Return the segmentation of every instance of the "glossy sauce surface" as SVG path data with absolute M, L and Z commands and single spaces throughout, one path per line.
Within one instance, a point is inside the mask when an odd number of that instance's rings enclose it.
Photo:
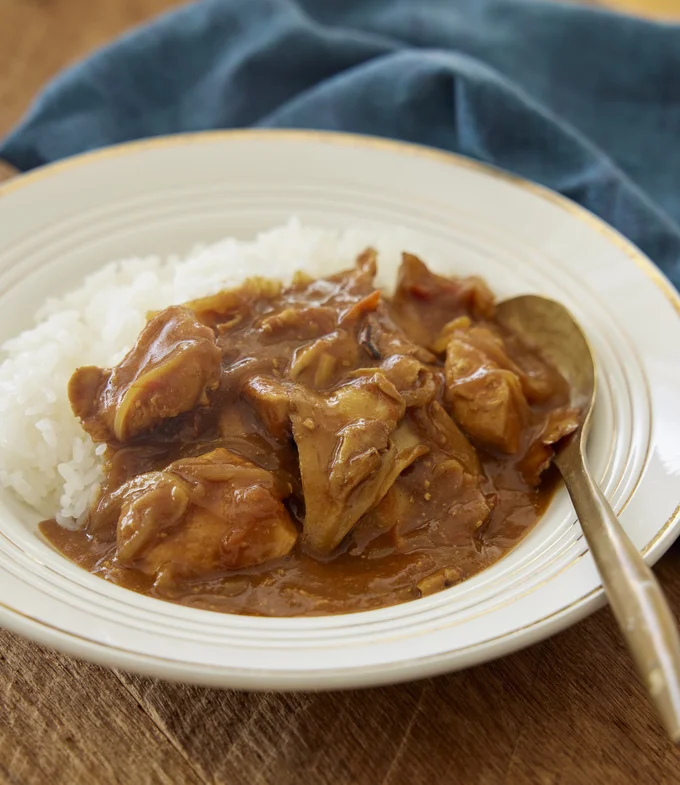
M 367 250 L 351 271 L 317 281 L 300 275 L 288 288 L 263 280 L 246 281 L 242 287 L 164 311 L 149 321 L 135 348 L 116 369 L 78 369 L 69 388 L 73 409 L 95 440 L 107 443 L 106 479 L 82 529 L 70 532 L 51 520 L 40 525 L 44 536 L 69 558 L 95 574 L 133 590 L 181 604 L 226 612 L 276 616 L 311 615 L 365 610 L 410 600 L 464 580 L 498 560 L 534 525 L 550 499 L 556 481 L 549 467 L 553 444 L 575 427 L 578 413 L 569 408 L 569 392 L 563 378 L 494 323 L 493 296 L 478 279 L 447 279 L 434 275 L 416 258 L 405 254 L 394 297 L 388 299 L 374 288 L 375 255 Z

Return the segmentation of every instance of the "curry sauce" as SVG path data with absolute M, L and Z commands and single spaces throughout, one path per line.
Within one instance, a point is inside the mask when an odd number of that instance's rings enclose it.
M 329 614 L 378 608 L 429 594 L 470 577 L 502 557 L 540 517 L 553 490 L 552 445 L 576 428 L 579 414 L 569 406 L 569 390 L 562 376 L 494 321 L 494 297 L 480 278 L 450 279 L 435 275 L 417 258 L 405 253 L 392 298 L 375 288 L 376 254 L 369 249 L 358 258 L 355 268 L 321 280 L 298 274 L 289 286 L 267 279 L 249 279 L 239 287 L 151 315 L 135 346 L 115 369 L 79 368 L 68 388 L 73 411 L 95 442 L 106 444 L 104 479 L 79 531 L 70 531 L 49 520 L 41 525 L 42 532 L 63 554 L 95 574 L 127 588 L 184 605 L 234 613 L 277 616 Z

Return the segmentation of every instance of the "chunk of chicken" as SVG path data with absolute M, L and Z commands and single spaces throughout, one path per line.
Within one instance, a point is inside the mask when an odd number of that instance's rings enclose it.
M 446 399 L 455 418 L 468 434 L 486 445 L 511 454 L 525 450 L 518 467 L 528 485 L 537 486 L 554 453 L 552 445 L 579 427 L 579 411 L 563 404 L 568 398 L 568 387 L 561 375 L 522 345 L 514 336 L 501 334 L 495 327 L 462 324 L 451 332 L 446 357 Z M 532 409 L 530 403 L 542 405 Z
M 492 512 L 481 485 L 486 479 L 476 451 L 454 421 L 436 400 L 427 405 L 409 410 L 404 422 L 422 441 L 430 446 L 430 453 L 414 465 L 407 476 L 400 476 L 379 503 L 362 517 L 352 533 L 352 552 L 361 553 L 373 540 L 391 529 L 391 542 L 401 551 L 413 550 L 419 547 L 428 548 L 428 541 L 452 545 L 460 544 L 456 536 L 469 543 Z
M 392 546 L 402 553 L 427 550 L 433 546 L 470 546 L 489 517 L 491 509 L 480 485 L 484 475 L 469 473 L 459 461 L 436 450 L 415 463 L 407 475 L 400 476 L 379 503 L 363 517 L 352 533 L 352 552 L 360 553 L 370 548 L 370 542 L 389 530 Z
M 242 390 L 243 395 L 255 411 L 271 435 L 278 440 L 283 440 L 290 435 L 290 395 L 289 386 L 270 376 L 260 375 L 251 377 L 247 380 Z
M 418 344 L 431 348 L 445 324 L 458 316 L 465 315 L 478 319 L 491 319 L 494 312 L 494 297 L 482 279 L 477 277 L 457 278 L 448 278 L 432 273 L 418 257 L 404 252 L 398 276 L 397 286 L 392 302 L 392 313 L 395 320 L 411 339 Z
M 90 530 L 95 531 L 117 519 L 118 561 L 123 565 L 133 566 L 159 582 L 208 577 L 217 571 L 246 568 L 285 556 L 292 550 L 297 538 L 297 531 L 281 500 L 290 492 L 272 473 L 228 450 L 220 448 L 195 458 L 181 459 L 170 464 L 165 470 L 138 475 L 112 494 L 104 496 L 91 515 Z
M 557 393 L 567 393 L 567 384 L 557 372 L 524 346 L 518 337 L 507 333 L 501 333 L 499 329 L 487 324 L 473 324 L 468 322 L 451 331 L 449 336 L 445 336 L 447 345 L 452 334 L 464 334 L 466 344 L 477 349 L 500 368 L 510 371 L 518 377 L 524 394 L 530 404 L 545 402 Z M 458 319 L 459 324 L 463 321 Z
M 213 331 L 198 321 L 190 309 L 183 307 L 170 307 L 152 319 L 145 327 L 135 345 L 117 367 L 108 370 L 91 367 L 78 368 L 69 381 L 68 393 L 73 411 L 94 440 L 126 442 L 143 432 L 151 430 L 163 421 L 208 403 L 208 393 L 219 385 L 221 356 Z
M 446 382 L 446 399 L 454 418 L 469 435 L 486 445 L 510 454 L 516 453 L 519 449 L 523 429 L 529 418 L 529 407 L 519 377 L 511 371 L 501 367 L 479 348 L 468 342 L 466 330 L 457 330 L 448 344 L 445 364 Z
M 410 429 L 397 427 L 405 412 L 405 402 L 394 386 L 379 372 L 372 376 L 360 378 L 327 395 L 322 395 L 297 385 L 291 397 L 293 434 L 298 448 L 306 511 L 303 533 L 308 544 L 319 553 L 329 553 L 336 547 L 364 513 L 379 502 L 402 471 L 429 450 Z
M 439 507 L 443 514 L 433 514 L 436 523 L 433 529 L 437 531 L 441 541 L 453 545 L 469 544 L 472 537 L 476 535 L 490 515 L 491 509 L 489 501 L 482 492 L 480 482 L 484 478 L 477 474 L 469 473 L 458 460 L 452 458 L 441 462 L 432 467 L 432 478 L 429 490 L 431 496 L 430 503 L 435 511 Z M 430 537 L 434 543 L 438 540 L 433 530 Z

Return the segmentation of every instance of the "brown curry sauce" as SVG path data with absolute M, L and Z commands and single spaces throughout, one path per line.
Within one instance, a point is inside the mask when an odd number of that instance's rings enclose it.
M 72 532 L 49 520 L 40 525 L 44 536 L 68 558 L 107 580 L 151 596 L 209 610 L 269 616 L 315 615 L 366 610 L 409 600 L 462 581 L 497 561 L 515 545 L 544 512 L 555 485 L 550 446 L 576 427 L 578 413 L 569 407 L 569 391 L 563 378 L 494 322 L 493 296 L 480 279 L 448 279 L 432 274 L 419 259 L 405 253 L 394 297 L 387 298 L 374 288 L 375 254 L 369 250 L 360 256 L 355 269 L 317 281 L 300 274 L 288 288 L 262 278 L 246 281 L 241 287 L 153 315 L 133 349 L 116 369 L 79 368 L 68 387 L 73 409 L 95 441 L 107 443 L 105 481 L 81 529 Z

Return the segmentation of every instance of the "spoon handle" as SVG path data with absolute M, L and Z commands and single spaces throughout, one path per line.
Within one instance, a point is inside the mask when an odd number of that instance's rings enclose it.
M 635 662 L 639 674 L 653 702 L 668 733 L 675 742 L 680 742 L 680 639 L 674 616 L 654 575 L 626 534 L 601 491 L 590 475 L 577 436 L 558 453 L 556 463 L 563 477 L 602 580 L 603 585 L 613 612 Z

